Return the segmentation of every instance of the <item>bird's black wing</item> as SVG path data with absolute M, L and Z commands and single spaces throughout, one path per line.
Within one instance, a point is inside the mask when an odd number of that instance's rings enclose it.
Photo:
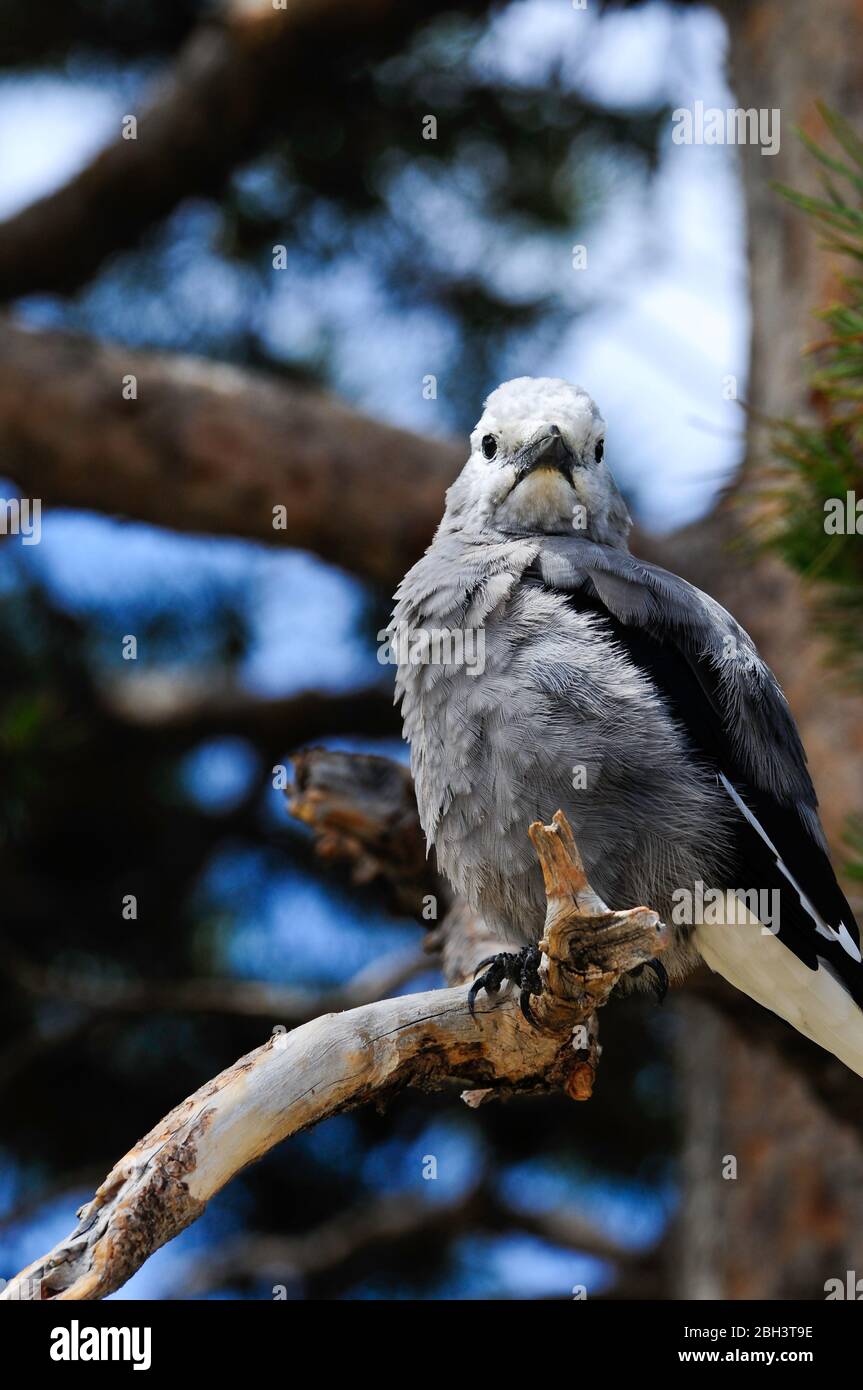
M 548 538 L 524 579 L 565 593 L 568 604 L 601 620 L 616 643 L 653 684 L 684 731 L 695 756 L 718 777 L 737 806 L 729 886 L 779 891 L 779 939 L 813 971 L 823 962 L 863 1007 L 863 975 L 857 923 L 830 864 L 817 815 L 817 803 L 797 730 L 777 682 L 758 655 L 749 637 L 720 605 L 679 578 L 618 551 L 577 540 Z

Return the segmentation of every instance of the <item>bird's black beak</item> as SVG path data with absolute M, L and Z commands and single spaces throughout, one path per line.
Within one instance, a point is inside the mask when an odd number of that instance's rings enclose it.
M 557 425 L 550 425 L 546 433 L 525 448 L 518 459 L 516 485 L 532 473 L 540 469 L 552 469 L 560 472 L 567 481 L 571 483 L 573 457 Z

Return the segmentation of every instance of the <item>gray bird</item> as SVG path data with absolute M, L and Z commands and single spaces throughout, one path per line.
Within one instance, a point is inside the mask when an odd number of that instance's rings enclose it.
M 863 972 L 857 924 L 830 865 L 802 743 L 781 689 L 745 631 L 717 602 L 676 575 L 635 558 L 628 549 L 629 513 L 604 459 L 605 423 L 587 392 L 562 380 L 519 378 L 494 390 L 471 437 L 471 456 L 447 495 L 445 512 L 432 545 L 401 582 L 389 634 L 422 826 L 444 874 L 501 941 L 518 949 L 495 958 L 470 992 L 516 982 L 528 1017 L 545 914 L 542 878 L 526 829 L 562 807 L 572 826 L 590 881 L 612 907 L 649 905 L 674 927 L 668 973 L 679 977 L 699 959 L 863 1075 Z

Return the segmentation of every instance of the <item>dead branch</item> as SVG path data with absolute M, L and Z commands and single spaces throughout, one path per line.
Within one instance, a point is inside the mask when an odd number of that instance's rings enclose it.
M 316 748 L 297 753 L 292 759 L 294 781 L 287 794 L 290 813 L 314 831 L 316 853 L 323 859 L 349 862 L 354 883 L 363 884 L 385 880 L 401 908 L 420 918 L 430 897 L 433 915 L 423 918 L 432 925 L 449 905 L 453 895 L 430 861 L 418 817 L 412 779 L 408 769 L 389 758 Z
M 233 536 L 303 548 L 390 587 L 426 547 L 442 512 L 445 489 L 464 460 L 462 448 L 378 423 L 319 391 L 286 382 L 268 374 L 177 355 L 133 351 L 72 334 L 26 331 L 5 320 L 0 333 L 0 446 L 5 474 L 15 480 L 24 496 L 41 499 L 44 506 L 69 506 L 128 517 L 179 531 Z M 138 382 L 137 400 L 122 399 L 122 378 L 131 373 Z M 373 477 L 386 479 L 386 505 L 382 505 Z
M 381 882 L 387 884 L 394 904 L 431 928 L 425 944 L 428 952 L 440 952 L 444 977 L 450 985 L 471 980 L 477 961 L 506 949 L 504 943 L 491 936 L 485 924 L 451 890 L 429 857 L 418 815 L 412 779 L 407 768 L 388 758 L 312 747 L 293 757 L 294 784 L 287 792 L 289 811 L 314 831 L 316 852 L 322 859 L 348 862 L 355 883 Z
M 329 1117 L 369 1102 L 383 1103 L 407 1085 L 427 1090 L 458 1084 L 482 1098 L 563 1089 L 575 1100 L 589 1097 L 598 1058 L 595 1016 L 621 975 L 654 957 L 667 943 L 668 930 L 647 907 L 611 912 L 590 889 L 568 823 L 559 811 L 549 826 L 534 824 L 529 831 L 542 865 L 548 901 L 542 965 L 543 993 L 532 1002 L 539 1027 L 530 1027 L 510 994 L 481 999 L 476 1020 L 469 1012 L 463 986 L 397 998 L 318 1018 L 290 1033 L 278 1033 L 183 1102 L 121 1159 L 80 1214 L 79 1223 L 69 1236 L 11 1281 L 0 1298 L 99 1299 L 122 1285 L 151 1253 L 199 1217 L 208 1202 L 236 1173 L 284 1139 Z
M 836 1059 L 705 967 L 688 978 L 683 988 L 703 999 L 730 1022 L 741 1034 L 770 1048 L 784 1063 L 802 1076 L 827 1113 L 863 1134 L 858 1079 Z M 302 818 L 316 828 L 319 853 L 328 845 L 331 807 L 338 807 L 338 816 L 349 818 L 351 805 L 368 806 L 362 785 L 366 772 L 355 755 L 311 749 L 302 754 L 303 778 L 321 794 L 307 802 Z M 459 898 L 449 908 L 441 931 L 432 932 L 426 945 L 441 949 L 445 977 L 451 984 L 470 978 L 474 962 L 503 948 L 490 937 L 482 921 L 474 916 Z M 378 772 L 376 803 L 366 833 L 374 841 L 375 825 L 384 826 L 389 816 L 399 817 L 407 843 L 424 844 L 407 771 L 393 762 L 389 778 L 382 767 Z M 335 836 L 339 855 L 351 859 L 361 854 L 359 840 Z M 377 866 L 384 877 L 388 874 L 387 855 L 381 840 Z M 434 891 L 430 885 L 417 884 L 417 893 Z M 410 798 L 413 820 L 403 812 Z

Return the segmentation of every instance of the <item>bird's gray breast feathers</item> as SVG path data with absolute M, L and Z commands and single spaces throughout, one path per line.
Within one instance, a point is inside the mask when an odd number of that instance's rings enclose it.
M 396 683 L 411 753 L 421 821 L 445 874 L 501 935 L 516 942 L 539 937 L 545 908 L 541 879 L 527 834 L 529 824 L 562 808 L 570 819 L 591 879 L 607 901 L 629 906 L 643 901 L 665 912 L 673 889 L 717 871 L 729 807 L 714 778 L 699 763 L 656 689 L 616 642 L 601 618 L 571 606 L 563 584 L 562 547 L 548 546 L 548 538 L 469 537 L 444 531 L 399 587 L 392 625 L 398 659 Z M 606 587 L 628 584 L 611 573 Z

